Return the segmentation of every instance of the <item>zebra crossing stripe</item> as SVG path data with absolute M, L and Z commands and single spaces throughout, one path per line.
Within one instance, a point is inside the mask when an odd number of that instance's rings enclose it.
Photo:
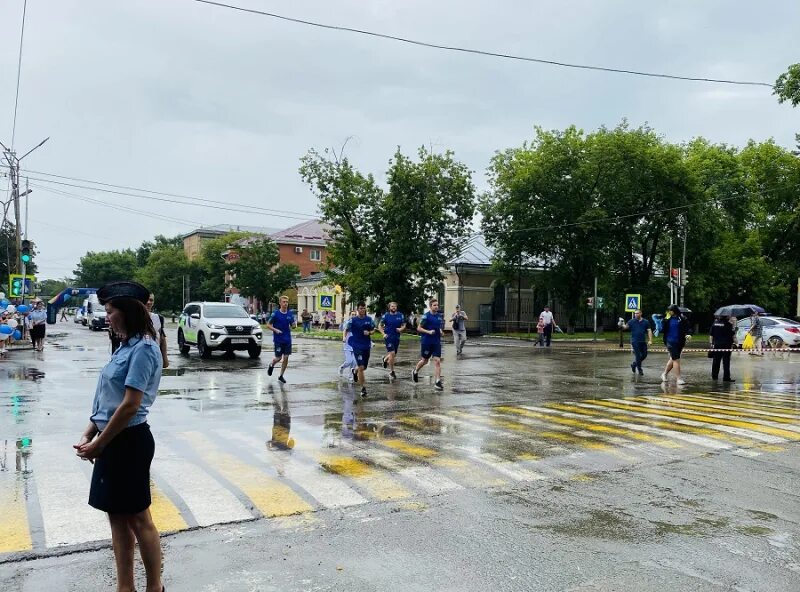
M 192 446 L 201 458 L 241 491 L 250 499 L 261 514 L 267 517 L 286 516 L 313 511 L 312 507 L 288 486 L 276 479 L 269 477 L 259 468 L 245 463 L 235 456 L 221 450 L 206 436 L 198 432 L 185 432 L 177 435 Z
M 159 532 L 163 533 L 168 532 L 175 532 L 187 529 L 187 524 L 177 507 L 173 503 L 151 480 L 151 502 L 150 511 L 155 525 Z
M 0 507 L 2 511 L 0 518 L 0 553 L 5 553 L 32 550 L 32 544 L 25 498 L 24 476 L 10 472 L 0 472 Z
M 793 429 L 788 426 L 798 426 L 800 423 L 800 418 L 793 418 L 783 415 L 779 415 L 757 410 L 742 410 L 719 404 L 704 402 L 697 402 L 681 400 L 677 401 L 667 397 L 635 397 L 629 399 L 642 402 L 653 401 L 659 401 L 661 404 L 691 410 L 719 414 L 731 417 L 746 418 L 755 421 L 766 421 L 776 424 L 787 424 L 786 429 Z
M 724 406 L 723 407 L 756 412 L 762 412 L 788 418 L 793 418 L 800 422 L 800 409 L 751 403 L 738 400 L 733 400 L 708 396 L 704 396 L 699 395 L 662 395 L 666 398 L 677 401 L 684 401 Z
M 780 443 L 785 442 L 787 438 L 796 439 L 796 434 L 783 430 L 758 425 L 750 422 L 717 418 L 702 414 L 676 411 L 662 408 L 658 406 L 638 404 L 620 399 L 621 400 L 590 400 L 591 404 L 619 409 L 627 409 L 641 413 L 663 417 L 669 417 L 696 422 L 695 425 L 709 425 L 724 431 L 732 431 L 739 435 L 769 443 Z
M 66 545 L 74 545 L 93 541 L 110 539 L 111 535 L 108 522 L 103 513 L 91 507 L 87 504 L 90 485 L 90 481 L 82 465 L 87 463 L 75 456 L 71 443 L 65 442 L 56 443 L 44 441 L 37 441 L 30 462 L 36 481 L 40 509 L 44 526 L 45 543 L 48 548 Z

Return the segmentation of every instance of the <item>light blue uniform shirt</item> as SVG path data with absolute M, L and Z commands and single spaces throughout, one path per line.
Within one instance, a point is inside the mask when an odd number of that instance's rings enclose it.
M 42 310 L 35 310 L 28 313 L 28 318 L 30 325 L 32 325 L 37 322 L 47 321 L 47 315 L 46 311 Z
M 145 422 L 150 408 L 156 397 L 160 381 L 163 362 L 158 342 L 149 336 L 132 338 L 122 344 L 102 370 L 95 393 L 91 418 L 99 430 L 104 430 L 112 416 L 123 400 L 126 387 L 130 387 L 143 392 L 143 397 L 139 408 L 127 427 L 134 426 Z

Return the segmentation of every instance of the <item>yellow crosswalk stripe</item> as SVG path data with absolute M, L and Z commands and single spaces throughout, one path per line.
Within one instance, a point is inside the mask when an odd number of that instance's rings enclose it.
M 400 439 L 380 439 L 376 441 L 385 446 L 409 456 L 418 458 L 427 459 L 434 457 L 438 455 L 436 451 L 430 448 L 412 444 Z
M 740 409 L 763 411 L 775 413 L 779 413 L 800 418 L 800 407 L 789 407 L 760 403 L 750 402 L 737 398 L 731 398 L 719 396 L 705 396 L 700 394 L 690 395 L 682 395 L 666 394 L 662 397 L 683 401 L 687 401 L 705 403 L 710 403 L 729 406 Z
M 709 437 L 741 446 L 755 446 L 756 441 L 713 429 L 676 423 L 653 418 L 649 419 L 609 410 L 591 409 L 581 406 L 584 402 L 579 403 L 549 404 L 546 406 L 574 413 L 595 417 L 612 419 L 618 421 L 701 436 Z
M 174 532 L 184 530 L 188 527 L 180 511 L 172 502 L 151 480 L 151 505 L 150 509 L 152 517 L 157 529 L 161 532 Z
M 0 476 L 0 553 L 18 552 L 32 549 L 32 541 L 29 529 L 23 479 L 21 475 L 8 474 Z
M 676 401 L 666 397 L 629 397 L 625 400 L 632 400 L 640 402 L 647 402 L 656 401 L 660 404 L 683 409 L 702 411 L 701 412 L 748 418 L 752 420 L 761 420 L 784 424 L 796 425 L 800 425 L 800 418 L 796 419 L 772 415 L 764 412 L 756 413 L 734 408 L 725 408 L 724 406 L 713 403 L 688 401 L 682 400 Z
M 412 496 L 408 490 L 384 473 L 357 459 L 343 455 L 321 454 L 317 457 L 321 466 L 330 472 L 350 479 L 374 498 L 382 501 L 404 499 Z
M 206 462 L 247 496 L 264 516 L 271 517 L 289 515 L 313 511 L 312 507 L 287 485 L 265 474 L 263 470 L 243 462 L 233 455 L 222 451 L 204 435 L 198 432 L 185 432 L 178 435 L 190 444 Z
M 591 399 L 586 401 L 592 404 L 619 409 L 629 409 L 642 413 L 664 417 L 673 417 L 695 421 L 708 424 L 732 427 L 792 440 L 800 439 L 800 434 L 779 428 L 775 428 L 741 420 L 730 420 L 706 415 L 699 413 L 681 412 L 644 406 L 633 403 L 616 402 L 612 400 L 603 400 Z
M 493 408 L 501 412 L 520 415 L 537 419 L 541 421 L 574 427 L 580 429 L 621 437 L 671 448 L 682 447 L 677 443 L 665 439 L 623 428 L 612 426 L 596 424 L 591 422 L 568 418 L 520 407 L 506 406 L 500 406 Z

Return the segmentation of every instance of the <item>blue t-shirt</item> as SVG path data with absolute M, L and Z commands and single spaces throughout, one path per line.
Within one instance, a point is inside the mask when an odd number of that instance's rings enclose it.
M 349 319 L 347 327 L 351 334 L 348 341 L 354 351 L 363 351 L 371 349 L 372 344 L 370 336 L 364 334 L 364 330 L 375 330 L 376 327 L 372 318 L 368 316 L 362 317 L 357 316 Z
M 667 326 L 666 331 L 666 341 L 670 343 L 678 343 L 680 335 L 680 325 L 681 319 L 677 317 L 672 317 L 666 322 Z
M 405 323 L 405 317 L 401 312 L 391 313 L 386 311 L 381 320 L 384 326 L 384 330 L 386 334 L 386 340 L 399 340 L 400 334 L 397 330 Z
M 104 430 L 113 414 L 123 401 L 126 387 L 130 387 L 143 392 L 143 396 L 140 406 L 135 415 L 128 423 L 128 427 L 145 423 L 149 409 L 156 397 L 160 381 L 162 368 L 162 357 L 158 342 L 149 336 L 132 338 L 122 344 L 112 355 L 110 360 L 103 368 L 99 377 L 94 398 L 91 419 L 100 430 Z
M 647 332 L 650 327 L 649 322 L 643 318 L 639 320 L 634 318 L 629 320 L 627 324 L 631 334 L 630 339 L 631 343 L 642 343 L 647 342 Z
M 273 311 L 269 319 L 268 323 L 275 328 L 282 332 L 279 334 L 273 332 L 273 343 L 278 344 L 291 344 L 291 327 L 295 322 L 294 314 L 290 311 L 283 313 L 278 309 Z
M 441 344 L 441 331 L 443 324 L 443 319 L 437 314 L 431 312 L 427 312 L 423 316 L 420 322 L 421 327 L 427 330 L 434 330 L 434 335 L 429 335 L 425 333 L 421 334 L 421 343 L 425 346 L 431 346 Z

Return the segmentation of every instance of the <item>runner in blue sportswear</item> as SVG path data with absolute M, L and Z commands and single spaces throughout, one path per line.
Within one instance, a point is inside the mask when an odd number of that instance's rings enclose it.
M 357 370 L 354 370 L 354 376 L 361 387 L 361 396 L 366 398 L 367 394 L 364 372 L 368 365 L 372 345 L 371 336 L 376 329 L 373 319 L 366 315 L 366 306 L 364 302 L 358 302 L 357 307 L 357 316 L 348 321 L 347 329 L 350 331 L 349 343 L 353 350 L 353 354 L 357 364 Z
M 383 358 L 383 368 L 389 367 L 391 378 L 397 378 L 394 369 L 395 359 L 400 343 L 400 335 L 404 330 L 406 325 L 404 315 L 397 311 L 397 302 L 390 302 L 388 311 L 382 317 L 379 324 L 379 329 L 383 335 L 387 353 Z
M 425 313 L 422 318 L 416 331 L 421 334 L 421 358 L 412 373 L 412 378 L 415 383 L 419 381 L 418 373 L 420 369 L 426 365 L 432 356 L 434 363 L 434 372 L 435 388 L 438 390 L 443 390 L 443 386 L 441 378 L 441 339 L 443 332 L 443 319 L 438 315 L 439 305 L 437 298 L 429 300 L 429 312 Z
M 266 324 L 266 328 L 273 332 L 273 340 L 275 351 L 275 356 L 268 367 L 268 375 L 272 376 L 275 365 L 281 360 L 281 370 L 278 380 L 285 384 L 284 374 L 288 365 L 289 357 L 292 352 L 291 330 L 292 326 L 297 327 L 297 321 L 293 313 L 288 310 L 289 300 L 287 296 L 281 296 L 279 300 L 280 306 L 278 310 L 273 311 L 269 319 Z

